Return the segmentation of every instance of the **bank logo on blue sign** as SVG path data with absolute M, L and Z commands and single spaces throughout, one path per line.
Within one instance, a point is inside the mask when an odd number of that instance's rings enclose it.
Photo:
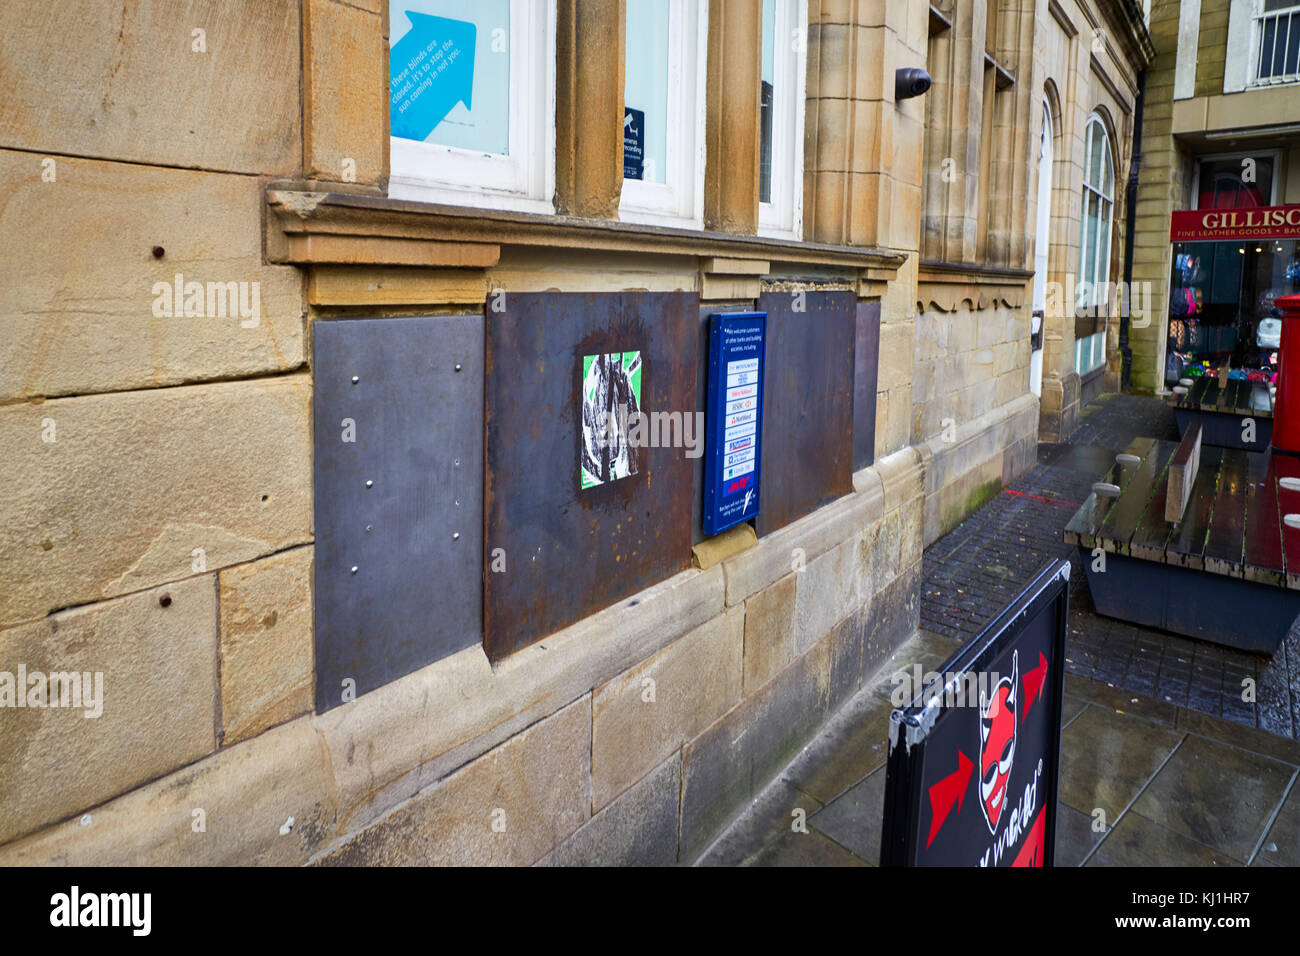
M 706 534 L 715 534 L 755 517 L 760 505 L 761 423 L 765 325 L 766 313 L 721 313 L 710 316 L 705 495 L 703 523 Z

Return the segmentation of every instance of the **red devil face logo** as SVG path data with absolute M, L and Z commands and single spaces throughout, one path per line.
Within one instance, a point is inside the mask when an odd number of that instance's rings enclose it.
M 1004 810 L 1009 779 L 1015 752 L 1018 667 L 1018 652 L 1013 652 L 1012 674 L 999 680 L 993 689 L 991 699 L 987 699 L 983 690 L 980 695 L 980 786 L 981 803 L 990 831 L 995 833 Z

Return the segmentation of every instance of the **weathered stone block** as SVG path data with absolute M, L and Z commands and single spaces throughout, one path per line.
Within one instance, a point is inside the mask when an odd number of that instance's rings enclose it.
M 481 647 L 470 647 L 313 719 L 324 735 L 337 781 L 341 830 L 354 830 L 533 723 L 646 659 L 649 655 L 723 612 L 723 568 L 715 567 L 706 571 L 686 571 L 557 633 L 491 667 Z
M 745 614 L 742 608 L 733 608 L 594 690 L 592 697 L 593 721 L 591 755 L 593 807 L 601 808 L 715 721 L 741 698 Z
M 876 436 L 876 460 L 907 447 L 910 438 L 912 403 L 912 388 L 910 384 L 878 394 Z
M 824 640 L 789 666 L 781 674 L 735 708 L 683 749 L 683 780 L 680 861 L 693 862 L 734 815 L 763 788 L 798 751 L 826 718 L 829 701 L 830 642 Z
M 303 55 L 304 157 L 308 179 L 345 180 L 345 169 L 354 182 L 376 184 L 388 176 L 387 102 L 388 47 L 381 17 L 332 0 L 303 0 Z
M 834 628 L 829 636 L 830 654 L 829 700 L 828 709 L 831 713 L 852 696 L 861 683 L 862 653 L 866 637 L 872 597 L 867 602 L 857 608 Z
M 39 14 L 19 3 L 0 6 L 0 35 L 5 37 L 5 102 L 0 114 L 0 143 L 27 151 L 102 157 L 142 163 L 268 174 L 290 174 L 300 169 L 299 4 L 294 0 L 234 0 L 220 4 L 124 4 L 110 0 L 82 0 L 40 7 Z M 115 226 L 105 236 L 118 236 L 130 217 L 103 216 Z M 89 261 L 66 253 L 61 258 L 84 268 Z M 38 173 L 40 156 L 27 156 Z M 47 214 L 40 219 L 43 226 L 56 218 Z M 60 157 L 58 182 L 64 182 Z
M 221 703 L 223 745 L 228 745 L 310 711 L 314 702 L 314 645 L 312 607 L 312 547 L 304 547 L 224 570 L 219 575 Z
M 865 621 L 861 669 L 864 678 L 876 672 L 902 644 L 914 634 L 919 626 L 920 587 L 922 578 L 921 565 L 919 560 L 901 570 L 872 601 Z
M 322 865 L 530 865 L 542 858 L 590 818 L 591 697 L 586 696 L 535 724 L 420 793 L 397 809 L 329 850 L 317 861 Z
M 831 630 L 851 612 L 856 605 L 859 592 L 859 567 L 857 559 L 861 538 L 860 533 L 810 562 L 805 569 L 796 575 L 797 587 L 794 639 L 796 653 L 802 653 L 829 634 Z
M 57 158 L 57 182 L 42 182 L 39 155 L 0 150 L 0 180 L 10 184 L 0 214 L 0 234 L 7 236 L 6 281 L 0 284 L 0 400 L 138 388 L 290 370 L 305 362 L 301 275 L 294 267 L 262 264 L 261 183 L 250 177 L 68 158 Z M 181 276 L 180 302 L 174 292 Z
M 0 865 L 145 866 L 300 865 L 329 842 L 335 831 L 333 791 L 325 754 L 307 719 L 300 719 L 272 730 L 144 786 L 72 820 L 0 848 Z
M 23 621 L 62 607 L 98 600 L 253 559 L 311 540 L 309 378 L 304 375 L 264 380 L 138 391 L 0 407 L 0 447 L 6 448 L 10 478 L 0 510 L 0 624 Z
M 864 484 L 865 490 L 847 495 L 764 537 L 758 547 L 723 561 L 727 584 L 727 604 L 736 604 L 788 573 L 800 564 L 806 564 L 855 534 L 882 514 L 882 497 L 873 484 Z
M 0 843 L 60 820 L 210 753 L 215 747 L 215 642 L 216 599 L 213 576 L 206 575 L 121 599 L 66 611 L 36 622 L 0 631 L 0 671 L 15 677 L 0 677 Z M 60 706 L 16 707 L 16 691 L 29 703 L 57 701 Z M 43 674 L 38 684 L 15 687 L 21 667 L 31 680 Z
M 892 510 L 904 501 L 921 492 L 923 486 L 924 476 L 920 464 L 919 454 L 910 447 L 877 459 L 876 466 L 883 482 L 885 498 L 884 507 L 886 511 Z
M 675 752 L 670 758 L 596 814 L 537 864 L 548 866 L 664 866 L 677 861 L 681 772 L 681 756 Z
M 774 676 L 797 656 L 795 641 L 795 620 L 798 574 L 794 572 L 750 596 L 744 603 L 745 624 L 744 635 L 744 695 L 750 695 Z

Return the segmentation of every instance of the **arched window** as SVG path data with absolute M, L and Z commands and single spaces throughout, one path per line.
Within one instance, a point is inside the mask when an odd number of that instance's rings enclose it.
M 1087 285 L 1080 289 L 1080 307 L 1090 307 L 1106 305 L 1114 190 L 1114 171 L 1110 144 L 1105 127 L 1099 116 L 1093 114 L 1088 121 L 1085 134 L 1085 162 L 1083 180 L 1079 280 Z
M 1097 316 L 1105 317 L 1109 296 L 1109 270 L 1115 176 L 1110 143 L 1105 126 L 1096 113 L 1089 117 L 1085 132 L 1085 159 L 1082 192 L 1080 251 L 1076 305 L 1079 321 L 1091 315 L 1087 333 L 1076 321 L 1076 370 L 1084 375 L 1105 363 L 1105 324 L 1098 328 Z

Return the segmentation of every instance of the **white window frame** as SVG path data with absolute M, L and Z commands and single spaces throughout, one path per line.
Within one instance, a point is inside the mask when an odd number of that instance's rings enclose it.
M 1079 279 L 1084 280 L 1084 257 L 1087 250 L 1086 238 L 1084 232 L 1088 224 L 1088 194 L 1092 193 L 1109 205 L 1103 230 L 1100 217 L 1094 250 L 1094 270 L 1086 276 L 1090 285 L 1088 301 L 1082 304 L 1088 308 L 1108 305 L 1110 251 L 1114 220 L 1114 197 L 1118 175 L 1113 161 L 1114 153 L 1107 127 L 1098 113 L 1091 113 L 1085 126 L 1084 135 L 1085 152 L 1082 181 L 1083 192 L 1080 225 Z M 1104 162 L 1108 164 L 1112 181 L 1110 195 L 1102 191 L 1101 183 L 1089 184 L 1088 179 L 1092 156 L 1088 146 L 1093 125 L 1099 128 L 1102 142 L 1105 146 Z M 1097 290 L 1099 283 L 1102 288 L 1102 299 L 1098 301 Z M 1104 253 L 1100 246 L 1103 237 L 1105 242 Z M 1101 283 L 1097 281 L 1098 271 L 1102 274 Z
M 775 0 L 772 127 L 771 201 L 759 203 L 758 235 L 799 240 L 802 236 L 803 190 L 803 147 L 806 87 L 807 0 Z
M 1114 162 L 1114 146 L 1111 142 L 1108 128 L 1099 113 L 1090 114 L 1084 129 L 1085 154 L 1081 186 L 1083 195 L 1080 222 L 1079 279 L 1089 282 L 1087 301 L 1075 305 L 1091 309 L 1101 308 L 1109 316 L 1109 278 L 1111 243 L 1114 226 L 1114 200 L 1119 174 Z M 1086 375 L 1105 363 L 1106 326 L 1100 331 L 1076 340 L 1076 371 L 1081 375 Z M 1085 277 L 1083 270 L 1087 246 L 1085 231 L 1088 225 L 1087 213 L 1089 192 L 1108 205 L 1104 220 L 1099 214 L 1095 241 L 1092 271 Z M 1092 156 L 1090 148 L 1091 131 L 1094 125 L 1100 130 L 1100 141 L 1105 147 L 1101 176 L 1103 181 L 1094 184 L 1088 182 Z M 1106 168 L 1110 171 L 1111 191 L 1109 195 L 1102 190 Z
M 1261 63 L 1261 57 L 1264 28 L 1263 19 L 1289 15 L 1288 24 L 1289 30 L 1300 30 L 1300 0 L 1287 7 L 1265 13 L 1263 0 L 1253 0 L 1250 36 L 1250 59 L 1247 76 L 1247 86 L 1254 88 L 1266 88 L 1300 83 L 1300 70 L 1292 74 L 1285 74 L 1280 77 L 1260 78 L 1258 74 Z M 1275 32 L 1274 43 L 1276 47 L 1277 40 Z M 1289 32 L 1286 42 L 1289 46 Z
M 392 137 L 389 198 L 538 213 L 554 213 L 555 172 L 556 0 L 510 0 L 509 154 L 502 155 Z
M 1280 149 L 1260 149 L 1200 155 L 1194 156 L 1191 200 L 1193 209 L 1199 209 L 1201 167 L 1203 162 L 1219 160 L 1241 159 L 1249 157 L 1258 158 L 1268 157 L 1272 159 L 1272 180 L 1270 186 L 1270 195 L 1267 205 L 1277 205 L 1280 176 L 1284 152 Z
M 1300 73 L 1279 79 L 1269 78 L 1261 80 L 1258 75 L 1263 27 L 1262 20 L 1265 15 L 1262 0 L 1231 0 L 1226 45 L 1226 55 L 1223 93 L 1230 93 L 1253 89 L 1266 89 L 1277 86 L 1288 86 L 1300 83 Z M 1287 11 L 1283 9 L 1269 12 L 1269 17 Z
M 620 220 L 628 222 L 702 229 L 705 163 L 706 70 L 708 13 L 708 0 L 666 0 L 670 3 L 667 117 L 666 128 L 668 136 L 663 184 L 624 178 L 619 208 Z

